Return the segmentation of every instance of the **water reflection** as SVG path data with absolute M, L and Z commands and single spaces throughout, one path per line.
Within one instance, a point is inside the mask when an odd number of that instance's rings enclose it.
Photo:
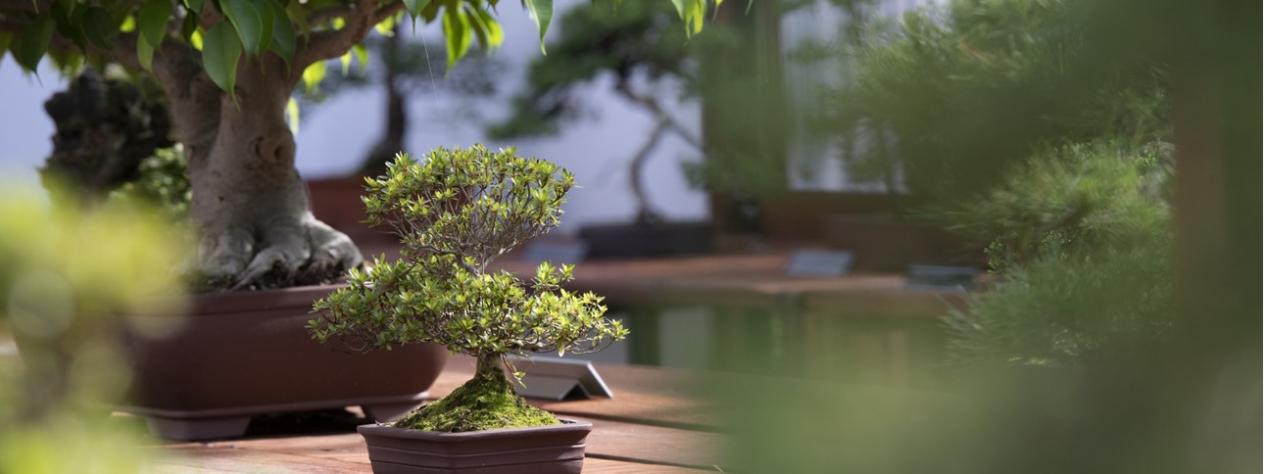
M 816 315 L 803 312 L 700 306 L 674 306 L 661 308 L 613 308 L 609 317 L 621 320 L 632 332 L 626 340 L 614 343 L 598 353 L 565 356 L 599 363 L 648 365 L 676 368 L 736 372 L 755 372 L 901 387 L 927 386 L 939 379 L 944 369 L 945 335 L 936 314 L 916 317 Z

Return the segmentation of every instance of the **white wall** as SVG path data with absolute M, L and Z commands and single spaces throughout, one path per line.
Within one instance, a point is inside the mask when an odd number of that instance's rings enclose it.
M 580 188 L 572 193 L 561 231 L 572 232 L 582 223 L 630 220 L 635 211 L 625 172 L 627 160 L 651 128 L 651 119 L 610 92 L 608 77 L 586 88 L 584 96 L 592 112 L 577 123 L 564 127 L 565 133 L 554 137 L 514 141 L 520 152 L 554 161 L 575 172 Z M 378 137 L 384 120 L 382 90 L 375 88 L 342 92 L 303 117 L 298 140 L 298 168 L 306 178 L 336 176 L 356 169 L 362 156 Z M 10 57 L 0 63 L 0 182 L 38 183 L 35 170 L 49 152 L 52 123 L 43 112 L 42 102 L 66 83 L 53 70 L 41 70 L 39 79 L 24 76 Z M 646 169 L 645 180 L 657 210 L 670 219 L 698 219 L 707 216 L 705 195 L 688 187 L 681 172 L 681 159 L 700 159 L 699 155 L 675 136 L 662 140 Z M 485 140 L 480 125 L 451 118 L 450 109 L 464 105 L 441 92 L 412 96 L 410 106 L 414 119 L 407 136 L 407 149 L 417 155 L 437 146 L 464 146 Z M 497 55 L 508 67 L 496 81 L 500 98 L 479 102 L 481 116 L 500 117 L 507 113 L 508 97 L 520 82 L 525 65 L 540 53 L 534 25 L 519 6 L 502 4 L 500 19 L 505 30 L 506 42 Z M 679 94 L 669 86 L 660 93 L 682 122 L 698 128 L 699 110 L 698 105 L 672 103 Z M 591 4 L 586 0 L 559 0 L 555 2 L 556 19 L 573 6 Z M 417 36 L 437 40 L 441 32 L 437 23 L 418 27 Z M 491 146 L 505 146 L 511 143 L 487 143 Z

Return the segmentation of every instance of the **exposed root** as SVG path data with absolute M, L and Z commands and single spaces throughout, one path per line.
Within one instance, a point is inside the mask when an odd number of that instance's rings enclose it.
M 228 231 L 205 239 L 199 274 L 192 285 L 199 290 L 222 289 L 261 289 L 330 283 L 336 281 L 349 269 L 359 266 L 363 259 L 358 249 L 349 237 L 309 215 L 301 225 L 269 228 L 269 237 L 265 242 L 243 231 Z

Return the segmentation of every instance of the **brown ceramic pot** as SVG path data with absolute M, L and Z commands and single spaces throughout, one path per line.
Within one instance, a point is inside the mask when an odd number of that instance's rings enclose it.
M 128 411 L 146 417 L 152 432 L 167 439 L 196 440 L 242 436 L 253 415 L 336 408 L 358 405 L 378 421 L 386 421 L 419 405 L 446 362 L 447 350 L 437 345 L 410 345 L 390 350 L 356 354 L 334 343 L 321 344 L 311 339 L 305 326 L 312 317 L 311 303 L 339 287 L 327 285 L 247 292 L 227 292 L 194 296 L 185 321 L 175 333 L 158 339 L 129 334 L 124 340 L 135 375 Z
M 383 425 L 364 425 L 357 428 L 366 441 L 374 474 L 447 473 L 478 474 L 573 474 L 582 472 L 586 439 L 591 429 L 591 423 L 564 420 L 562 425 L 455 433 L 442 433 L 396 428 Z

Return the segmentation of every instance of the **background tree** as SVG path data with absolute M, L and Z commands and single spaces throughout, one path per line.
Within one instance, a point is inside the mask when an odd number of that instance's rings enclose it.
M 821 94 L 818 126 L 837 141 L 843 158 L 860 178 L 880 179 L 895 188 L 895 174 L 899 174 L 914 204 L 980 196 L 1003 179 L 1008 165 L 1048 144 L 1064 140 L 1087 141 L 1102 137 L 1126 139 L 1136 144 L 1167 138 L 1169 129 L 1163 64 L 1138 57 L 1092 69 L 1066 66 L 1089 56 L 1094 45 L 1087 37 L 1086 27 L 1071 20 L 1073 2 L 1053 1 L 958 2 L 905 14 L 896 25 L 874 20 L 861 30 L 867 33 L 849 34 L 839 53 L 847 56 L 842 84 Z
M 462 57 L 476 39 L 491 47 L 504 39 L 493 15 L 496 0 L 313 0 L 302 2 L 295 0 L 160 0 L 93 2 L 85 0 L 0 0 L 0 27 L 9 32 L 0 39 L 22 67 L 33 72 L 43 56 L 50 56 L 63 69 L 72 70 L 83 64 L 118 63 L 132 71 L 152 73 L 166 94 L 176 141 L 184 144 L 193 196 L 190 214 L 200 234 L 199 268 L 206 276 L 235 287 L 291 282 L 299 275 L 333 276 L 360 263 L 361 255 L 349 238 L 311 216 L 303 184 L 294 168 L 295 141 L 285 119 L 291 93 L 299 82 L 313 83 L 323 78 L 324 61 L 345 56 L 379 24 L 385 29 L 402 20 L 405 9 L 415 21 L 442 23 L 450 63 Z M 700 31 L 708 7 L 705 0 L 675 2 L 688 30 Z M 552 17 L 551 0 L 522 0 L 543 36 Z
M 680 81 L 687 92 L 696 87 L 696 67 L 685 33 L 676 26 L 672 10 L 662 2 L 630 2 L 616 9 L 600 5 L 582 5 L 568 11 L 560 20 L 560 37 L 549 45 L 549 54 L 538 58 L 530 64 L 525 88 L 514 96 L 511 116 L 488 127 L 488 135 L 498 139 L 559 133 L 561 123 L 577 119 L 585 105 L 579 95 L 580 88 L 608 74 L 613 77 L 615 93 L 652 116 L 654 125 L 646 139 L 628 161 L 628 180 L 637 205 L 636 220 L 640 224 L 661 220 L 650 204 L 641 174 L 657 144 L 668 134 L 674 134 L 701 152 L 704 146 L 699 136 L 678 121 L 654 94 L 645 90 L 669 80 Z
M 352 58 L 348 57 L 343 61 L 343 74 L 329 75 L 316 90 L 304 90 L 303 96 L 304 114 L 313 109 L 308 105 L 316 105 L 343 90 L 382 86 L 385 97 L 385 119 L 381 137 L 366 153 L 361 162 L 359 175 L 374 176 L 384 172 L 387 164 L 402 150 L 406 148 L 405 137 L 412 120 L 409 104 L 410 99 L 426 90 L 448 92 L 462 98 L 477 98 L 495 94 L 496 86 L 493 78 L 503 72 L 503 64 L 490 51 L 468 57 L 449 67 L 446 61 L 446 51 L 443 45 L 410 40 L 401 31 L 400 25 L 396 25 L 393 32 L 374 36 L 364 41 L 371 59 L 359 72 L 352 72 Z M 445 122 L 469 109 L 463 108 L 457 111 L 443 110 L 441 114 Z

